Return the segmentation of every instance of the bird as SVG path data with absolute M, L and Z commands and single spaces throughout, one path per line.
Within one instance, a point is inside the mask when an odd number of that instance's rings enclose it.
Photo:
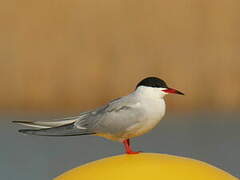
M 140 151 L 133 151 L 130 144 L 130 139 L 144 134 L 156 127 L 165 114 L 166 107 L 164 99 L 165 95 L 170 94 L 175 94 L 184 95 L 184 93 L 172 88 L 168 87 L 165 81 L 157 77 L 147 77 L 137 83 L 135 90 L 128 95 L 115 99 L 100 107 L 92 110 L 80 113 L 76 116 L 64 118 L 52 121 L 12 121 L 15 123 L 27 126 L 33 127 L 33 129 L 20 129 L 19 132 L 30 135 L 47 136 L 69 136 L 92 135 L 103 137 L 114 141 L 118 141 L 123 143 L 126 154 L 136 154 Z

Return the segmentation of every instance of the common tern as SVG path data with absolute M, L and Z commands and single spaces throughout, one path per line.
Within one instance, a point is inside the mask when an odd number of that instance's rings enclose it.
M 100 136 L 112 140 L 118 141 L 123 143 L 127 154 L 134 154 L 139 153 L 132 150 L 130 144 L 130 138 L 142 135 L 153 129 L 160 121 L 164 115 L 166 107 L 165 105 L 164 96 L 168 94 L 175 94 L 184 95 L 183 93 L 175 89 L 168 87 L 164 81 L 156 77 L 147 77 L 139 82 L 133 92 L 126 96 L 114 100 L 105 105 L 90 111 L 82 112 L 77 116 L 60 119 L 49 122 L 39 121 L 14 121 L 12 122 L 36 128 L 38 129 L 22 129 L 18 132 L 31 135 L 46 136 L 68 136 L 91 135 Z

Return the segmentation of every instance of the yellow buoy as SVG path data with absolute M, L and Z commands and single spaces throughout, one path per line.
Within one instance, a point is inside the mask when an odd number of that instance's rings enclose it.
M 57 180 L 237 180 L 237 178 L 222 170 L 201 161 L 195 160 L 189 158 L 179 157 L 171 155 L 151 153 L 141 153 L 134 155 L 120 155 L 107 158 L 95 161 L 81 166 L 71 170 L 54 179 Z

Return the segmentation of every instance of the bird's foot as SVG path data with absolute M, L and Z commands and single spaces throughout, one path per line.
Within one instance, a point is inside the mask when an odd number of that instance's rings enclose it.
M 125 149 L 126 154 L 139 154 L 141 151 L 136 152 L 132 150 L 130 144 L 130 140 L 128 139 L 124 140 L 123 142 Z
M 142 152 L 143 151 L 136 151 L 138 152 L 132 151 L 127 151 L 126 154 L 138 154 Z

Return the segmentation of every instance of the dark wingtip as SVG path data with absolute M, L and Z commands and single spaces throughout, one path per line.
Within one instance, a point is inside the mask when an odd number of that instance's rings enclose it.
M 26 121 L 12 121 L 12 123 L 30 123 L 32 122 Z
M 22 130 L 18 130 L 19 133 L 23 133 L 23 131 Z
M 21 129 L 19 130 L 18 131 L 18 132 L 26 134 L 27 129 Z

